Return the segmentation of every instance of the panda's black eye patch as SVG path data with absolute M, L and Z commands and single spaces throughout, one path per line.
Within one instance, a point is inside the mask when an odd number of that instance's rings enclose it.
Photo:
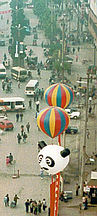
M 51 157 L 47 156 L 46 158 L 46 162 L 49 167 L 54 167 L 55 163 L 53 159 Z
M 38 160 L 39 163 L 42 161 L 43 155 L 39 155 Z

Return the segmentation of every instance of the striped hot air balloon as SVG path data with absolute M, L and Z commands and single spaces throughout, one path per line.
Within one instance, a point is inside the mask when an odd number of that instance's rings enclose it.
M 41 130 L 47 135 L 51 137 L 52 138 L 53 138 L 57 136 L 67 129 L 67 128 L 69 124 L 69 117 L 68 115 L 62 108 L 58 107 L 49 107 L 47 108 L 46 108 L 40 111 L 40 113 L 38 115 L 37 120 L 37 124 L 40 129 Z
M 74 98 L 74 93 L 72 89 L 68 86 L 64 84 L 56 83 L 58 84 L 54 84 L 50 86 L 46 89 L 44 93 L 44 97 L 46 101 L 49 106 L 57 106 L 63 108 L 65 108 L 70 105 Z

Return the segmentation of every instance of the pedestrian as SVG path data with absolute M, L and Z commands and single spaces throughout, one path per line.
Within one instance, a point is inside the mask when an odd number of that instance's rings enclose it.
M 37 215 L 37 206 L 38 208 L 37 203 L 35 200 L 34 205 L 34 214 Z
M 20 121 L 19 120 L 19 113 L 16 113 L 16 122 Z
M 45 197 L 42 202 L 43 207 L 43 211 L 45 211 L 46 207 L 47 207 Z
M 90 115 L 92 111 L 92 107 L 90 105 L 89 109 L 89 113 Z
M 76 184 L 76 196 L 78 196 L 79 188 L 79 186 L 77 182 Z
M 39 101 L 37 101 L 36 104 L 36 111 L 39 112 Z
M 13 156 L 11 152 L 9 156 L 8 155 L 9 159 L 9 163 L 12 164 L 13 160 Z
M 20 116 L 20 120 L 22 123 L 23 117 L 23 113 L 21 111 Z
M 40 168 L 40 174 L 42 180 L 43 178 L 43 168 Z
M 6 207 L 9 206 L 9 195 L 7 194 L 4 198 L 4 203 Z
M 27 131 L 29 134 L 30 127 L 30 123 L 28 122 L 26 126 Z
M 2 86 L 3 92 L 5 89 L 6 84 L 4 80 L 2 80 Z
M 43 99 L 44 91 L 43 87 L 41 90 L 41 101 Z
M 76 62 L 78 62 L 78 55 L 76 55 Z
M 31 110 L 32 106 L 32 100 L 30 98 L 29 103 L 29 107 Z
M 85 200 L 85 206 L 84 210 L 86 210 L 88 205 L 88 200 L 86 195 Z
M 20 144 L 21 138 L 21 137 L 20 133 L 17 134 L 18 144 Z
M 23 136 L 23 141 L 25 144 L 27 137 L 27 135 L 24 131 Z
M 75 52 L 75 48 L 73 46 L 73 55 Z
M 41 208 L 42 204 L 40 200 L 38 202 L 37 208 L 38 206 L 38 212 L 41 213 Z
M 16 193 L 14 197 L 15 207 L 17 205 L 17 201 L 19 198 Z
M 25 203 L 26 211 L 27 214 L 29 211 L 29 209 L 30 203 L 28 198 Z
M 7 156 L 6 159 L 6 165 L 8 166 L 10 162 L 9 156 Z
M 40 69 L 38 67 L 37 71 L 39 78 L 41 78 L 40 75 Z
M 30 213 L 33 213 L 33 202 L 31 198 L 30 201 Z
M 80 51 L 80 47 L 78 45 L 78 53 Z
M 21 125 L 21 136 L 23 136 L 24 130 L 24 125 Z
M 18 81 L 18 88 L 20 88 L 20 81 Z
M 91 138 L 90 137 L 90 132 L 88 128 L 86 132 L 87 136 L 87 139 Z

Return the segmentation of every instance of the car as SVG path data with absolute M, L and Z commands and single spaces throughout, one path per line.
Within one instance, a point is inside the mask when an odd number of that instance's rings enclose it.
M 13 130 L 14 127 L 12 122 L 8 120 L 0 120 L 0 129 L 4 130 L 5 131 L 9 130 Z
M 78 128 L 74 126 L 69 126 L 66 130 L 65 132 L 68 134 L 74 134 L 78 133 Z
M 69 115 L 71 120 L 72 119 L 76 119 L 80 118 L 80 112 L 76 110 L 78 109 L 75 108 L 70 108 L 72 109 L 65 109 L 65 110 Z
M 0 121 L 3 120 L 7 120 L 7 116 L 4 115 L 0 115 Z

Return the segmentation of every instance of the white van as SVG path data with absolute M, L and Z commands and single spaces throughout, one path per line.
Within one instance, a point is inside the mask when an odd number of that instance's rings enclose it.
M 27 84 L 25 88 L 25 94 L 29 96 L 31 95 L 32 97 L 35 93 L 35 89 L 37 88 L 39 84 L 38 80 L 30 80 Z

